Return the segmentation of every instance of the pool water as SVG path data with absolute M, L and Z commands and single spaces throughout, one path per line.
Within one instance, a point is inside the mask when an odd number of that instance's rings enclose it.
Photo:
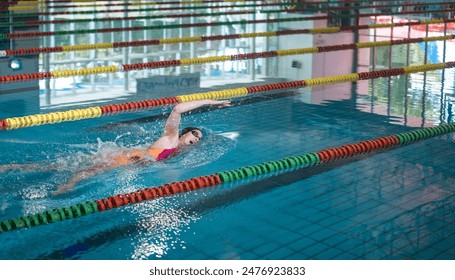
M 455 259 L 455 139 L 452 133 L 406 146 L 340 160 L 302 169 L 282 171 L 143 202 L 56 223 L 0 233 L 0 259 L 92 259 L 176 260 L 199 259 L 347 259 Z M 0 221 L 143 189 L 288 157 L 441 124 L 453 122 L 455 95 L 455 69 L 448 69 L 399 76 L 265 94 L 258 94 L 232 100 L 233 106 L 221 109 L 205 108 L 184 116 L 182 126 L 200 126 L 205 137 L 197 147 L 183 151 L 173 158 L 143 166 L 130 166 L 109 171 L 81 181 L 70 192 L 57 196 L 52 195 L 57 187 L 94 162 L 129 148 L 147 146 L 157 139 L 172 108 L 168 106 L 90 119 L 12 130 L 0 131 L 0 166 L 8 164 L 30 164 L 25 172 L 10 170 L 0 173 Z M 391 54 L 388 48 L 381 47 L 374 50 L 374 63 L 353 67 L 355 72 L 423 64 L 453 60 L 453 41 L 444 53 L 440 41 L 423 44 L 395 45 Z M 15 108 L 0 103 L 0 111 L 10 117 Z
M 453 135 L 446 135 L 380 153 L 369 154 L 312 167 L 259 177 L 131 205 L 70 220 L 0 234 L 0 259 L 453 259 L 455 255 L 455 195 L 455 156 Z M 383 93 L 388 89 L 387 78 L 374 81 L 361 81 L 352 89 L 350 98 L 341 97 L 336 85 L 298 91 L 253 96 L 232 101 L 234 106 L 217 110 L 207 109 L 185 116 L 182 126 L 200 124 L 206 135 L 204 141 L 196 148 L 188 150 L 165 162 L 113 170 L 83 181 L 67 194 L 52 197 L 52 192 L 73 174 L 97 158 L 116 150 L 149 144 L 157 137 L 171 108 L 165 107 L 93 120 L 85 120 L 2 132 L 0 146 L 3 151 L 2 164 L 37 162 L 41 167 L 33 172 L 6 171 L 0 176 L 1 216 L 6 219 L 60 207 L 65 207 L 118 194 L 264 162 L 398 133 L 412 129 L 405 119 L 428 126 L 440 123 L 441 117 L 432 115 L 424 119 L 420 98 L 408 98 L 407 105 L 416 111 L 408 116 L 370 112 L 388 105 L 380 98 L 373 98 L 372 90 Z M 427 88 L 441 87 L 440 83 L 429 81 L 419 89 L 413 89 L 412 96 L 417 96 Z M 320 93 L 326 98 L 321 102 L 307 102 Z M 446 109 L 454 95 L 445 98 L 441 105 Z M 369 83 L 369 92 L 361 92 L 362 83 Z M 58 170 L 45 171 L 53 163 L 58 163 Z M 453 70 L 446 70 L 446 75 L 453 75 Z

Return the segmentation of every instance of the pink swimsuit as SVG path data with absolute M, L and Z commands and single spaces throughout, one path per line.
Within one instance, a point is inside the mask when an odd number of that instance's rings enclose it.
M 151 148 L 153 149 L 149 149 L 157 161 L 165 159 L 171 155 L 178 149 L 175 148 L 169 149 Z

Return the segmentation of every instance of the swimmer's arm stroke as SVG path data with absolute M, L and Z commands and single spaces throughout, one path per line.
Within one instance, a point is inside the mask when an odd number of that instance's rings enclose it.
M 209 105 L 215 105 L 221 107 L 231 106 L 230 101 L 220 101 L 205 99 L 207 100 L 188 101 L 190 102 L 181 103 L 175 106 L 166 123 L 165 130 L 162 137 L 161 137 L 153 143 L 151 147 L 170 148 L 175 148 L 174 144 L 178 141 L 179 135 L 178 129 L 181 119 L 181 114 L 182 114 L 197 108 Z M 99 174 L 108 170 L 129 164 L 117 164 L 113 162 L 99 166 L 95 165 L 87 168 L 75 175 L 66 183 L 59 186 L 53 194 L 58 195 L 64 193 L 73 188 L 73 186 L 82 180 Z M 147 151 L 143 150 L 131 150 L 125 153 L 129 159 L 134 159 L 134 162 L 142 161 L 147 155 Z
M 181 120 L 181 116 L 182 114 L 201 107 L 211 105 L 215 105 L 221 107 L 226 107 L 231 105 L 229 100 L 215 100 L 206 99 L 202 100 L 198 100 L 181 103 L 175 106 L 170 115 L 166 123 L 164 130 L 163 136 L 177 136 L 178 138 L 179 127 Z

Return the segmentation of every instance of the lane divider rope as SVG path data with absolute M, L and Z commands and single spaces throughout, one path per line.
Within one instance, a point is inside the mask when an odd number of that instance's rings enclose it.
M 349 7 L 338 7 L 316 8 L 318 9 L 310 8 L 308 9 L 299 7 L 291 9 L 287 8 L 276 10 L 247 10 L 225 12 L 202 13 L 194 14 L 196 13 L 184 14 L 181 13 L 177 14 L 164 14 L 148 16 L 135 16 L 95 18 L 81 19 L 68 19 L 46 20 L 31 20 L 7 22 L 0 22 L 0 26 L 13 26 L 17 27 L 24 26 L 35 26 L 47 24 L 62 24 L 69 23 L 92 22 L 120 21 L 129 20 L 155 19 L 164 18 L 175 18 L 173 19 L 182 18 L 193 17 L 212 16 L 232 14 L 244 14 L 260 12 L 265 13 L 294 12 L 314 12 L 323 10 L 326 11 L 347 11 L 353 9 Z M 407 7 L 416 7 L 426 5 L 428 5 L 423 3 L 414 3 L 408 4 L 382 5 L 376 6 L 372 5 L 357 7 L 355 9 L 369 9 L 374 8 L 378 9 L 383 8 L 390 8 L 394 6 L 400 6 L 403 10 Z M 285 3 L 269 3 L 267 4 L 256 4 L 255 8 L 263 6 L 263 7 L 272 6 L 285 6 L 290 5 Z M 449 5 L 448 9 L 453 9 L 455 6 L 453 3 L 439 2 L 432 5 Z M 116 12 L 116 10 L 97 11 L 97 16 L 101 13 L 108 12 L 111 14 Z M 126 4 L 103 4 L 110 6 L 123 6 Z M 349 17 L 354 17 L 350 14 L 345 15 L 338 15 L 336 16 Z M 158 10 L 162 12 L 164 9 L 157 8 L 150 10 L 154 11 Z M 216 6 L 212 6 L 211 10 L 218 9 L 221 7 Z M 235 6 L 230 7 L 235 9 Z M 133 10 L 129 12 L 136 12 Z M 68 8 L 66 5 L 64 8 Z M 444 10 L 439 11 L 443 12 Z
M 117 1 L 109 1 L 109 3 L 99 3 L 102 2 L 108 2 L 107 0 L 103 1 L 97 0 L 98 1 L 90 0 L 72 0 L 56 1 L 24 0 L 19 1 L 11 1 L 9 7 L 0 8 L 0 11 L 5 10 L 13 11 L 18 10 L 27 10 L 27 8 L 33 9 L 40 8 L 46 9 L 48 8 L 57 9 L 62 8 L 66 9 L 71 8 L 117 7 L 117 6 L 124 7 L 146 6 L 157 5 L 157 6 L 164 5 L 181 5 L 204 4 L 202 3 L 211 4 L 228 3 L 243 2 L 264 2 L 265 0 L 218 0 L 198 0 L 176 1 L 157 2 L 153 1 L 148 2 L 140 1 L 135 2 L 135 1 L 130 0 L 127 2 L 123 2 L 125 0 Z M 112 3 L 114 2 L 120 2 L 122 3 Z M 61 5 L 56 5 L 57 2 Z M 72 4 L 74 3 L 80 3 L 78 4 Z
M 218 62 L 232 61 L 253 59 L 274 57 L 305 54 L 347 50 L 352 49 L 371 48 L 383 46 L 387 46 L 413 43 L 455 39 L 455 35 L 448 35 L 443 36 L 412 38 L 387 41 L 365 42 L 353 44 L 332 45 L 326 46 L 293 49 L 261 52 L 219 56 L 214 56 L 198 58 L 187 58 L 179 60 L 171 60 L 130 64 L 123 64 L 119 66 L 101 66 L 90 68 L 80 68 L 73 70 L 57 70 L 49 72 L 41 72 L 11 75 L 0 76 L 0 83 L 20 82 L 41 79 L 48 79 L 64 77 L 96 75 L 96 74 L 133 71 L 148 69 L 153 69 L 186 65 L 206 64 Z M 11 55 L 13 52 L 6 53 Z
M 71 45 L 50 47 L 32 48 L 25 48 L 0 50 L 0 57 L 24 55 L 30 55 L 44 53 L 51 53 L 103 49 L 133 47 L 138 47 L 158 45 L 198 42 L 215 41 L 229 39 L 254 38 L 259 37 L 270 37 L 303 34 L 308 34 L 329 33 L 350 31 L 363 29 L 390 28 L 390 24 L 372 24 L 370 25 L 361 25 L 340 27 L 325 29 L 301 29 L 263 32 L 257 32 L 238 34 L 202 36 L 184 37 L 178 37 L 162 39 L 138 40 L 127 42 L 113 42 L 90 44 Z M 449 20 L 436 20 L 412 22 L 408 25 L 417 25 L 442 24 L 455 23 L 455 19 Z M 314 16 L 316 17 L 308 17 L 305 19 L 321 19 L 321 16 Z
M 0 27 L 5 27 L 12 26 L 16 27 L 31 26 L 35 26 L 49 24 L 61 24 L 76 23 L 99 22 L 110 22 L 130 20 L 158 19 L 167 18 L 172 18 L 177 19 L 182 18 L 214 16 L 227 15 L 254 14 L 258 12 L 255 10 L 244 10 L 240 11 L 228 11 L 222 12 L 200 13 L 178 14 L 162 14 L 156 15 L 142 16 L 112 17 L 100 18 L 78 19 L 67 19 L 45 20 L 32 20 L 16 22 L 0 22 Z M 282 9 L 280 10 L 274 10 L 272 11 L 278 13 L 280 12 L 284 12 L 287 10 Z
M 375 5 L 370 3 L 353 7 L 349 6 L 327 6 L 330 4 L 323 2 L 308 2 L 299 4 L 298 6 L 293 3 L 281 3 L 277 2 L 273 3 L 262 3 L 225 5 L 216 5 L 212 2 L 210 6 L 195 6 L 173 7 L 146 8 L 140 9 L 115 9 L 92 11 L 94 10 L 56 12 L 38 12 L 22 14 L 10 14 L 10 16 L 29 17 L 39 15 L 67 15 L 101 13 L 116 13 L 121 12 L 125 13 L 132 12 L 144 12 L 170 10 L 197 9 L 241 8 L 254 7 L 285 6 L 288 12 L 304 12 L 311 13 L 329 11 L 349 11 L 354 10 L 358 11 L 362 9 L 379 9 L 397 7 L 404 11 L 398 13 L 403 14 L 437 12 L 445 12 L 454 7 L 453 2 L 440 2 L 430 3 L 434 6 L 443 6 L 448 5 L 449 9 L 428 9 L 428 3 L 410 3 L 388 4 L 383 4 Z M 0 8 L 0 11 L 4 10 L 15 11 L 34 11 L 40 9 L 79 8 L 94 8 L 106 6 L 112 7 L 119 6 L 127 7 L 142 6 L 147 6 L 159 4 L 172 4 L 165 2 L 152 2 L 151 4 L 145 3 L 105 4 L 53 6 L 35 4 L 31 5 L 26 5 L 8 6 L 8 8 Z M 356 1 L 358 5 L 361 2 L 371 2 L 366 0 L 364 1 Z M 314 7 L 315 4 L 326 6 L 324 7 Z M 409 6 L 412 10 L 407 12 Z M 194 4 L 192 3 L 179 3 L 182 4 Z M 201 2 L 195 4 L 203 4 Z M 329 3 L 332 5 L 335 3 Z M 392 12 L 391 14 L 396 14 Z
M 52 31 L 40 32 L 36 31 L 32 31 L 0 34 L 0 40 L 23 38 L 30 38 L 51 36 L 79 34 L 102 33 L 132 31 L 156 30 L 195 27 L 220 26 L 242 24 L 240 25 L 251 24 L 286 22 L 304 21 L 309 20 L 309 17 L 296 17 L 294 18 L 276 18 L 272 19 L 250 20 L 226 21 L 193 23 L 177 24 L 169 24 L 161 26 L 138 26 L 130 27 L 108 28 L 87 29 Z M 325 27 L 312 29 L 319 33 L 323 31 L 331 33 L 349 30 L 361 29 L 378 28 L 413 25 L 437 23 L 453 22 L 455 19 L 433 19 L 429 20 L 418 20 L 410 22 L 404 22 L 384 24 L 373 24 L 353 26 L 333 27 Z M 331 16 L 313 16 L 311 20 L 321 19 L 336 18 Z M 362 14 L 361 17 L 379 16 L 382 14 Z M 442 10 L 441 12 L 453 12 L 455 9 Z
M 123 111 L 146 109 L 158 106 L 175 104 L 192 100 L 211 99 L 227 99 L 247 96 L 253 94 L 286 90 L 340 83 L 394 76 L 422 72 L 431 71 L 455 67 L 455 61 L 450 62 L 409 66 L 406 67 L 347 74 L 309 79 L 246 87 L 237 88 L 175 96 L 149 100 L 91 107 L 83 109 L 77 109 L 66 111 L 61 111 L 43 114 L 38 114 L 19 117 L 7 118 L 0 121 L 0 129 L 15 129 L 54 123 L 99 117 Z

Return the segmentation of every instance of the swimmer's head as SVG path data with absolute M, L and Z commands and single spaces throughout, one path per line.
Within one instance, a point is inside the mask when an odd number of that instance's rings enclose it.
M 199 128 L 195 127 L 187 127 L 183 129 L 182 129 L 179 135 L 179 137 L 180 141 L 184 143 L 186 145 L 193 145 L 199 142 L 203 135 L 201 130 Z

